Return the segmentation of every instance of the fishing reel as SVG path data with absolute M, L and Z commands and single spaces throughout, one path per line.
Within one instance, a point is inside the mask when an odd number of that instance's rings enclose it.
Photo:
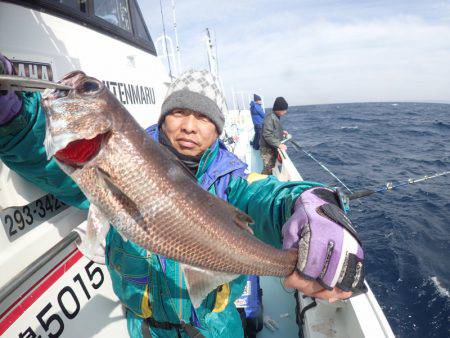
M 349 196 L 342 187 L 337 187 L 336 189 L 335 187 L 335 192 L 338 199 L 339 205 L 343 211 L 347 214 L 349 212 L 350 208 L 349 203 L 350 199 Z

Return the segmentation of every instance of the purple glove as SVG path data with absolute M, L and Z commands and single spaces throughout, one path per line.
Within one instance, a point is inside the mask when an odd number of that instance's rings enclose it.
M 282 231 L 283 237 L 283 249 L 298 248 L 298 257 L 297 270 L 302 277 L 318 281 L 322 286 L 329 290 L 336 286 L 345 291 L 352 291 L 354 295 L 367 291 L 364 282 L 364 256 L 360 241 L 348 218 L 339 206 L 335 193 L 329 189 L 318 187 L 303 192 L 297 199 L 292 217 L 283 225 Z
M 0 91 L 0 125 L 6 124 L 8 122 L 20 113 L 22 105 L 21 99 L 17 95 L 14 91 Z M 9 60 L 0 53 L 0 74 L 5 74 L 12 75 L 12 65 Z

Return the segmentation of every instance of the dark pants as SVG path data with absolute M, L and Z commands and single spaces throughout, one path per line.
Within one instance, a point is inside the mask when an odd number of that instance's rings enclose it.
M 246 318 L 245 311 L 243 308 L 238 308 L 241 318 L 244 331 L 244 337 L 247 338 L 255 338 L 258 332 L 260 332 L 263 328 L 263 315 L 261 310 L 260 314 L 256 317 L 254 317 Z
M 261 157 L 263 161 L 263 169 L 262 174 L 268 175 L 272 175 L 272 170 L 275 166 L 278 154 L 278 152 L 276 148 L 274 148 L 270 147 L 270 148 L 265 147 L 261 147 Z
M 254 125 L 254 129 L 255 133 L 253 141 L 251 141 L 251 144 L 255 150 L 259 150 L 260 148 L 260 139 L 262 131 L 262 125 Z

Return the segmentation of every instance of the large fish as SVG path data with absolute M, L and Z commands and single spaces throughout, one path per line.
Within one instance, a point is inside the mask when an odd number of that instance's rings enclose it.
M 65 76 L 60 82 L 74 89 L 67 91 L 56 90 L 44 92 L 43 105 L 46 114 L 47 128 L 45 144 L 48 157 L 54 156 L 64 171 L 72 177 L 91 203 L 90 216 L 104 217 L 126 238 L 153 252 L 184 263 L 185 277 L 193 304 L 197 307 L 205 295 L 217 286 L 234 278 L 239 274 L 286 276 L 294 271 L 297 261 L 297 250 L 287 251 L 275 249 L 259 240 L 249 231 L 248 223 L 252 222 L 250 217 L 229 204 L 202 189 L 192 175 L 172 153 L 151 139 L 122 105 L 101 82 L 80 72 L 74 72 Z

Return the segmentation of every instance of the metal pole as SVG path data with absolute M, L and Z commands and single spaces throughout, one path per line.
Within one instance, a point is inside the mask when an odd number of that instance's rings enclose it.
M 176 15 L 175 8 L 175 4 L 174 0 L 172 0 L 172 10 L 173 18 L 174 30 L 176 49 L 178 65 L 178 67 L 179 75 L 182 71 L 181 58 L 181 54 L 180 50 L 178 37 L 177 30 Z
M 245 105 L 246 107 L 244 97 L 244 92 L 240 92 L 241 96 L 242 106 L 243 104 L 243 109 L 245 109 Z
M 208 28 L 206 28 L 206 43 L 207 49 L 208 63 L 209 69 L 212 74 L 214 74 L 213 67 L 213 63 L 212 48 L 212 44 L 210 36 L 210 33 Z
M 236 105 L 235 94 L 234 87 L 231 87 L 232 96 L 233 108 L 235 111 L 236 109 Z
M 169 68 L 169 72 L 171 80 L 173 79 L 173 75 L 171 67 L 171 63 L 169 58 L 169 54 L 167 44 L 167 36 L 165 28 L 165 24 L 163 11 L 162 0 L 160 0 L 160 7 L 161 17 L 163 29 L 163 34 L 165 38 L 164 41 L 166 49 L 167 59 Z
M 219 76 L 218 72 L 217 57 L 214 51 L 214 45 L 212 41 L 212 37 L 211 32 L 209 28 L 206 28 L 206 38 L 205 36 L 207 47 L 208 62 L 209 68 L 211 73 L 218 78 Z

